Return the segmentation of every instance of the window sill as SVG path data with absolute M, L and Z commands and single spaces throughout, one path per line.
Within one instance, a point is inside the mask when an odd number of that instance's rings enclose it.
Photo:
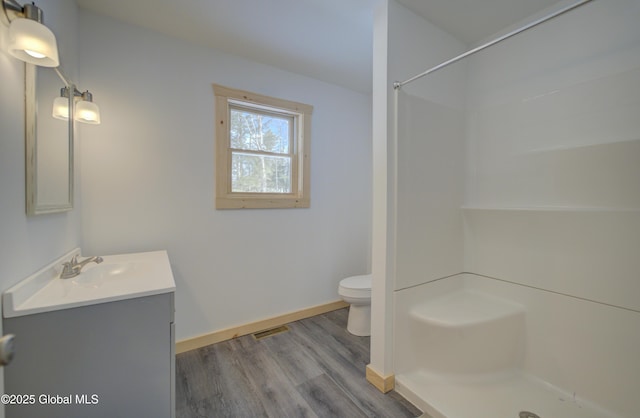
M 239 197 L 235 198 L 216 198 L 216 209 L 265 209 L 288 208 L 310 208 L 310 199 L 294 198 L 280 198 L 276 199 L 272 198 Z

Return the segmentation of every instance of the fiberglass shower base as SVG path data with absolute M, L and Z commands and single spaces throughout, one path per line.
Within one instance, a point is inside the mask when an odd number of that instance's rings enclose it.
M 474 382 L 446 382 L 438 381 L 426 373 L 418 371 L 396 376 L 396 390 L 418 407 L 434 418 L 518 418 L 521 411 L 529 411 L 542 418 L 601 418 L 609 416 L 604 412 L 590 407 L 583 402 L 574 400 L 572 396 L 561 392 L 528 376 L 516 373 L 490 381 Z
M 407 353 L 407 357 L 414 357 L 414 367 L 396 375 L 396 390 L 417 406 L 434 418 L 520 418 L 520 413 L 526 411 L 532 413 L 521 415 L 527 417 L 552 418 L 614 418 L 612 414 L 585 400 L 565 392 L 534 376 L 525 373 L 520 367 L 526 350 L 524 330 L 527 312 L 523 305 L 474 289 L 463 287 L 446 290 L 445 284 L 439 283 L 442 287 L 441 291 L 432 289 L 438 296 L 411 306 L 406 313 L 406 331 L 410 336 L 408 344 L 419 349 Z

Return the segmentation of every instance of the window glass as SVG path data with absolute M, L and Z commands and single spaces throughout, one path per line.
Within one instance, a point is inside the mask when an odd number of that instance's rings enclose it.
M 291 158 L 287 157 L 259 155 L 233 151 L 232 154 L 232 170 L 231 174 L 232 188 L 232 192 L 251 193 L 291 193 Z
M 252 111 L 240 108 L 232 107 L 230 110 L 230 142 L 231 148 L 246 150 L 265 151 L 275 153 L 286 154 L 290 152 L 292 135 L 291 134 L 293 122 L 291 117 L 281 116 L 273 114 Z

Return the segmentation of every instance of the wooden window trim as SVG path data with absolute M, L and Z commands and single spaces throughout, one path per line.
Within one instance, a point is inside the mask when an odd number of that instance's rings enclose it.
M 215 157 L 216 189 L 216 209 L 263 208 L 310 208 L 310 147 L 312 106 L 296 102 L 276 98 L 213 84 L 215 97 L 216 135 Z M 292 174 L 294 178 L 292 182 L 292 193 L 285 194 L 275 193 L 240 193 L 231 191 L 230 167 L 231 161 L 231 151 L 229 133 L 230 107 L 238 105 L 265 111 L 279 113 L 294 117 L 295 123 L 293 143 Z

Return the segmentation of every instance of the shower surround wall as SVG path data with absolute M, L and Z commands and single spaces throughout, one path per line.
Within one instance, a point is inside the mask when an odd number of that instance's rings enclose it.
M 465 270 L 546 291 L 553 303 L 545 305 L 547 326 L 528 347 L 533 354 L 524 368 L 543 379 L 628 417 L 640 415 L 640 404 L 635 395 L 640 388 L 640 363 L 636 360 L 640 347 L 640 202 L 640 28 L 640 3 L 632 0 L 606 0 L 593 3 L 477 55 L 469 61 L 467 162 L 465 217 Z M 513 292 L 521 292 L 522 286 L 513 285 Z
M 437 78 L 452 80 L 459 64 L 407 86 L 400 92 L 398 153 L 397 216 L 391 226 L 397 229 L 394 258 L 394 371 L 397 376 L 410 370 L 418 350 L 409 347 L 408 312 L 413 304 L 433 297 L 444 287 L 453 290 L 462 284 L 512 300 L 526 307 L 525 348 L 517 365 L 521 370 L 624 417 L 640 416 L 640 404 L 635 395 L 640 387 L 640 365 L 635 358 L 640 350 L 640 279 L 640 87 L 640 2 L 628 0 L 600 0 L 466 59 L 467 72 L 450 96 L 458 98 L 460 85 L 465 85 L 466 113 L 437 95 L 438 89 L 453 85 L 440 82 Z M 400 39 L 419 19 L 404 8 L 402 13 L 390 13 L 389 39 Z M 434 62 L 399 75 L 400 64 L 389 60 L 390 79 L 401 80 L 440 62 Z M 459 248 L 464 257 L 458 272 L 452 254 L 438 255 L 444 249 Z M 394 42 L 389 42 L 389 55 L 400 61 L 410 53 L 394 51 Z M 462 205 L 455 207 L 460 183 L 464 189 Z M 444 126 L 460 119 L 466 128 Z M 463 144 L 462 157 L 455 154 L 460 140 Z M 456 216 L 460 216 L 463 229 L 457 230 Z M 457 184 L 456 173 L 467 177 Z M 448 246 L 459 238 L 465 244 Z M 390 9 L 403 8 L 390 1 Z M 422 44 L 435 42 L 426 36 Z

